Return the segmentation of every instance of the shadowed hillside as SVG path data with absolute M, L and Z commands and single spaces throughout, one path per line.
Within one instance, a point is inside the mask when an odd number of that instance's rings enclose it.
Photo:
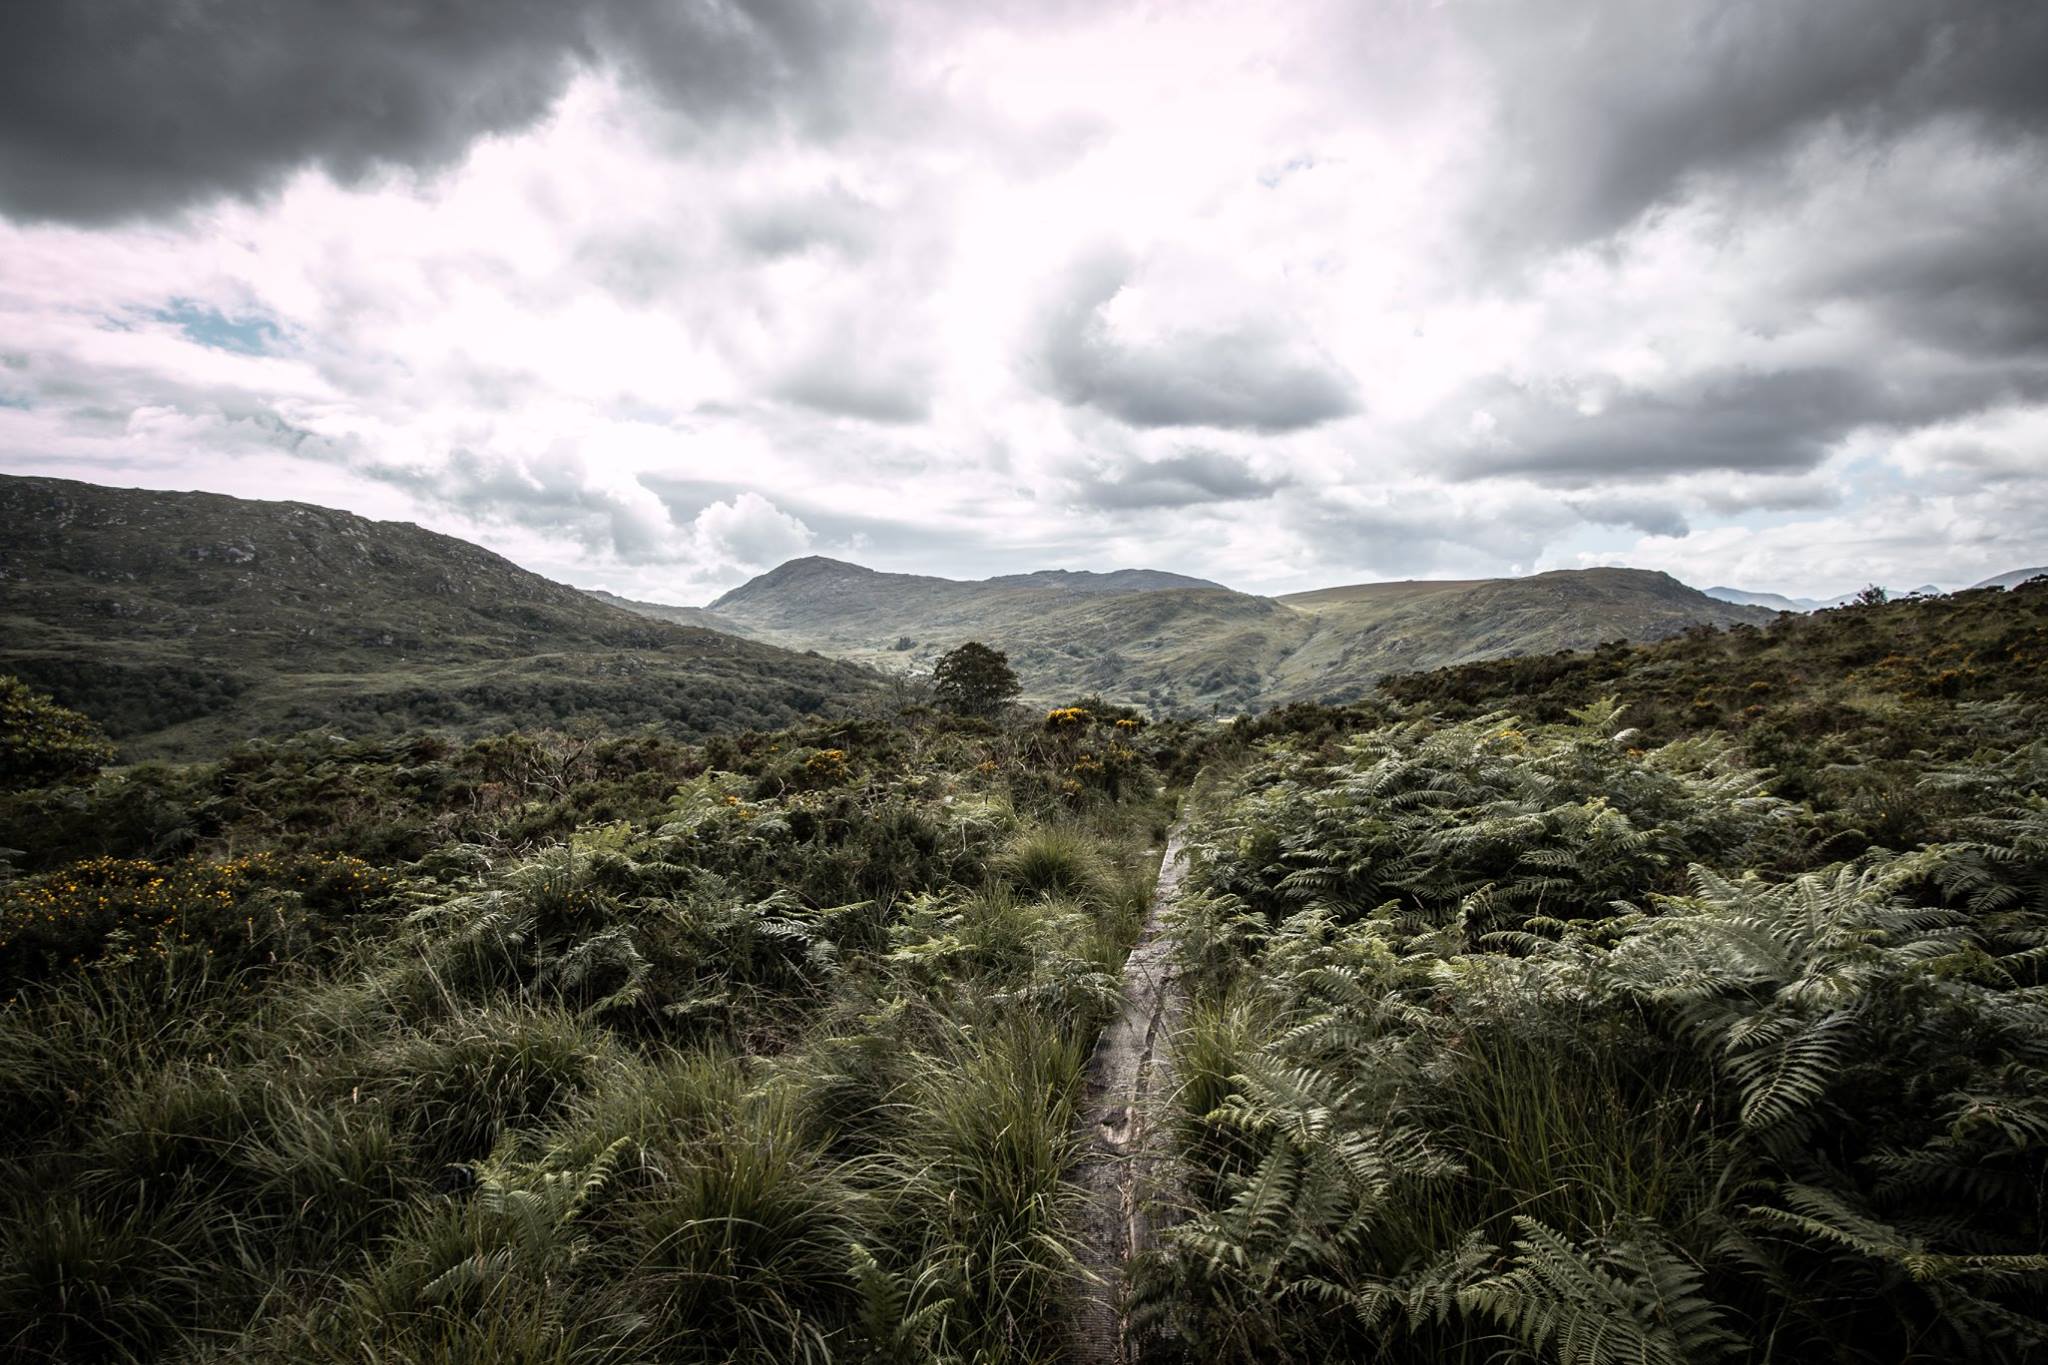
M 378 735 L 431 726 L 461 732 L 597 718 L 613 726 L 659 725 L 686 734 L 788 724 L 868 685 L 861 670 L 720 634 L 661 622 L 609 607 L 458 538 L 303 504 L 259 502 L 208 494 L 109 489 L 64 479 L 0 477 L 0 666 L 102 720 L 129 757 L 209 751 L 249 736 L 331 725 L 351 734 Z

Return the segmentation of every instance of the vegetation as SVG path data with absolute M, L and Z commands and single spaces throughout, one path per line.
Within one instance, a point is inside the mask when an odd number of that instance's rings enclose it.
M 580 707 L 573 677 L 452 622 L 516 621 L 523 607 L 467 615 L 456 583 L 449 650 L 494 700 L 428 729 L 244 736 L 201 757 L 119 766 L 93 722 L 21 682 L 0 682 L 0 1115 L 0 1355 L 31 1361 L 1062 1361 L 1077 1313 L 1085 1059 L 1112 1014 L 1177 806 L 1193 861 L 1169 921 L 1179 988 L 1162 1239 L 1116 1292 L 1147 1360 L 1561 1362 L 2043 1360 L 2048 1333 L 2048 587 L 1859 603 L 1811 616 L 1401 676 L 1342 705 L 1293 704 L 1223 724 L 1161 718 L 1092 694 L 1043 710 L 1006 704 L 1006 661 L 982 645 L 927 694 L 907 685 L 789 721 L 780 653 L 759 701 L 775 728 L 709 734 L 638 711 L 672 673 L 620 673 L 618 700 L 563 726 L 486 724 Z M 169 652 L 203 581 L 235 622 L 250 560 L 170 594 L 183 560 L 115 580 L 116 549 L 60 547 L 52 578 L 167 613 L 122 648 Z M 361 554 L 363 593 L 409 537 L 290 509 L 291 542 L 234 542 L 258 558 Z M 1179 611 L 1208 588 L 1033 581 L 1014 590 L 1092 598 L 1100 621 Z M 571 594 L 532 629 L 659 630 Z M 416 681 L 365 653 L 362 676 L 312 709 Z M 1398 585 L 1405 611 L 1443 612 L 1450 587 Z M 1641 597 L 1635 579 L 1575 578 L 1570 589 Z M 1266 615 L 1364 610 L 1343 596 Z M 50 646 L 45 668 L 99 666 Z
M 1766 626 L 1692 632 L 1652 645 L 1609 644 L 1592 651 L 1489 661 L 1385 680 L 1378 692 L 1393 713 L 1465 718 L 1507 705 L 1534 722 L 1554 723 L 1605 695 L 1620 696 L 1641 748 L 1693 735 L 1726 734 L 1750 763 L 1770 769 L 1774 794 L 1811 807 L 1831 854 L 1845 858 L 1876 845 L 1900 850 L 1942 839 L 1965 798 L 1926 790 L 1921 781 L 1929 764 L 1966 760 L 1988 741 L 1982 710 L 1957 703 L 1996 703 L 2009 696 L 2039 697 L 2048 667 L 2048 591 L 2036 586 L 1844 607 L 1807 616 L 1779 615 Z
M 328 727 L 353 738 L 390 739 L 428 729 L 457 738 L 586 722 L 614 732 L 648 728 L 687 739 L 750 728 L 773 729 L 849 708 L 873 689 L 874 677 L 855 667 L 617 609 L 454 538 L 308 505 L 106 488 L 65 480 L 0 476 L 0 668 L 94 718 L 132 758 L 207 758 L 242 740 Z
M 5 818 L 30 846 L 0 904 L 0 1355 L 27 1360 L 1053 1360 L 1062 1354 L 1075 1229 L 1070 1167 L 1080 1072 L 1142 918 L 1168 813 L 1136 718 L 1088 707 L 960 722 L 927 713 L 709 740 L 512 733 L 458 747 L 446 741 L 252 743 L 206 765 L 152 765 L 10 796 Z
M 959 716 L 986 716 L 996 714 L 1019 694 L 1021 686 L 1004 653 L 970 640 L 940 657 L 933 671 L 933 695 L 939 705 Z
M 1456 702 L 1456 718 L 1380 705 L 1332 718 L 1301 710 L 1212 758 L 1195 817 L 1193 892 L 1178 909 L 1178 955 L 1192 997 L 1178 1047 L 1174 1132 L 1187 1208 L 1145 1271 L 1144 1304 L 1162 1356 L 1195 1342 L 1202 1360 L 2035 1361 L 2048 1349 L 2048 1033 L 2042 948 L 2048 941 L 2048 768 L 2042 671 L 2031 664 L 2047 593 L 1860 605 L 1809 620 L 1561 659 L 1513 661 L 1399 680 L 1393 697 Z M 1906 825 L 1860 827 L 1847 814 L 1874 766 L 1913 814 Z M 1694 706 L 1703 678 L 1743 694 L 1752 672 L 1779 680 L 1754 716 Z M 1805 799 L 1793 800 L 1759 749 L 1795 759 Z M 1908 639 L 1941 640 L 1936 658 L 1895 654 Z M 1571 697 L 1589 679 L 1627 699 Z M 1851 643 L 1872 659 L 1843 667 Z
M 89 776 L 115 757 L 114 747 L 100 728 L 86 716 L 57 704 L 52 698 L 7 675 L 0 675 L 0 789 L 32 787 Z
M 1767 624 L 1772 613 L 1714 600 L 1661 574 L 1623 569 L 1568 571 L 1515 579 L 1367 584 L 1266 599 L 1177 575 L 1144 571 L 1018 574 L 974 582 L 875 571 L 817 557 L 790 561 L 713 602 L 705 622 L 797 649 L 814 649 L 895 672 L 906 665 L 927 670 L 966 633 L 1006 652 L 1028 700 L 1048 704 L 1084 688 L 1165 714 L 1231 714 L 1299 700 L 1329 701 L 1363 696 L 1385 675 L 1470 660 L 1592 646 L 1611 639 L 1657 640 L 1696 625 Z

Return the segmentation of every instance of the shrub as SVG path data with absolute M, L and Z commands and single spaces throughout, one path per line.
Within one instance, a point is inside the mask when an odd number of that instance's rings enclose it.
M 1070 825 L 1045 823 L 1018 832 L 995 860 L 996 870 L 1017 889 L 1027 894 L 1064 896 L 1092 904 L 1101 901 L 1107 892 L 1109 870 L 1098 847 L 1090 837 Z
M 47 694 L 34 690 L 11 675 L 0 675 L 0 789 L 31 787 L 89 777 L 115 758 L 114 746 L 97 724 L 84 715 L 60 705 Z
M 298 955 L 342 931 L 355 916 L 386 901 L 396 886 L 393 876 L 353 857 L 263 852 L 226 860 L 188 858 L 169 864 L 99 857 L 0 888 L 0 988 L 49 978 L 95 962 L 112 950 L 163 956 L 180 947 L 194 947 L 232 967 L 271 965 Z

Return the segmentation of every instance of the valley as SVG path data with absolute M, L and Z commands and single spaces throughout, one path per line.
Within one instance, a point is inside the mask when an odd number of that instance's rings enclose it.
M 810 649 L 887 670 L 928 669 L 940 654 L 972 637 L 1007 651 L 1031 700 L 1050 702 L 1084 690 L 1159 713 L 1228 714 L 1299 700 L 1335 701 L 1364 696 L 1384 674 L 1513 654 L 1589 647 L 1610 639 L 1656 640 L 1694 626 L 1765 621 L 1769 612 L 1715 601 L 1659 573 L 1622 569 L 1562 571 L 1515 579 L 1364 584 L 1268 598 L 1174 575 L 1133 571 L 1102 574 L 1048 573 L 969 581 L 885 573 L 814 556 L 785 564 L 716 599 L 699 620 L 793 649 Z M 671 609 L 631 604 L 647 614 Z
M 1389 673 L 1769 619 L 1769 612 L 1715 601 L 1661 574 L 1625 569 L 1562 571 L 1513 579 L 1365 584 L 1269 598 L 1158 570 L 1046 571 L 973 581 L 884 573 L 819 556 L 787 562 L 698 608 L 643 602 L 557 584 L 455 538 L 309 505 L 105 488 L 64 480 L 0 477 L 0 666 L 98 717 L 134 757 L 202 755 L 247 734 L 285 735 L 322 726 L 369 738 L 427 725 L 463 737 L 495 728 L 584 722 L 686 735 L 785 725 L 800 716 L 856 706 L 889 674 L 928 671 L 943 652 L 974 638 L 1006 651 L 1033 703 L 1092 693 L 1157 714 L 1228 715 L 1290 702 L 1357 699 Z

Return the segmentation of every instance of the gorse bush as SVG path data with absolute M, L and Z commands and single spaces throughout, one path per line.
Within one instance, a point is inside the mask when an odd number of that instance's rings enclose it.
M 390 874 L 354 857 L 265 851 L 226 860 L 189 858 L 161 865 L 145 860 L 92 859 L 0 887 L 0 990 L 92 965 L 108 953 L 165 955 L 182 948 L 198 949 L 235 968 L 302 958 L 311 948 L 349 930 L 355 917 L 388 904 L 395 884 Z

